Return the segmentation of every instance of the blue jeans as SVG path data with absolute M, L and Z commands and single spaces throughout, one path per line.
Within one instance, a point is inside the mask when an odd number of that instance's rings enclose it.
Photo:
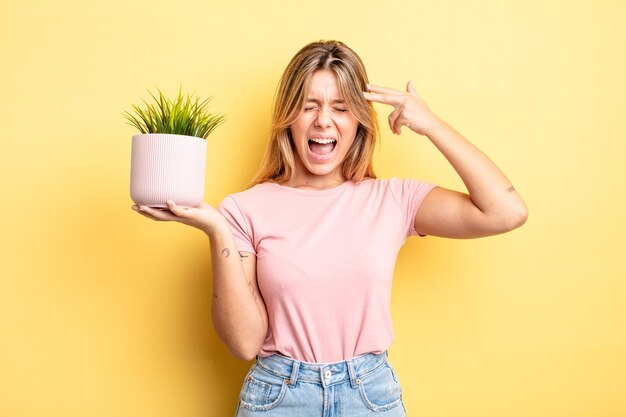
M 246 376 L 240 394 L 236 417 L 260 416 L 269 417 L 353 417 L 367 416 L 405 417 L 406 413 L 402 399 L 402 390 L 396 375 L 388 359 L 388 352 L 377 354 L 366 354 L 344 361 L 329 363 L 309 363 L 274 354 L 268 357 L 258 357 Z

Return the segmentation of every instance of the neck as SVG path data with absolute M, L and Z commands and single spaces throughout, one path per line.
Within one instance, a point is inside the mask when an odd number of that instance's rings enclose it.
M 284 185 L 295 188 L 308 189 L 322 190 L 327 189 L 334 188 L 340 185 L 346 181 L 342 178 L 314 178 L 293 178 Z
M 311 189 L 315 189 L 320 190 L 333 188 L 347 181 L 344 177 L 340 166 L 337 167 L 330 172 L 323 174 L 315 174 L 311 172 L 304 166 L 299 158 L 297 158 L 295 167 L 292 177 L 285 185 L 296 188 Z

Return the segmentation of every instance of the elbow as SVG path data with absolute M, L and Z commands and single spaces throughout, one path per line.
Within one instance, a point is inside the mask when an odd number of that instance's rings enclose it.
M 218 337 L 224 344 L 232 355 L 236 358 L 246 361 L 250 361 L 254 359 L 260 351 L 266 338 L 267 332 L 267 322 L 256 326 L 254 323 L 245 325 L 243 324 L 235 324 L 222 319 L 221 315 L 217 314 L 215 309 L 212 309 L 214 329 Z
M 236 358 L 241 360 L 248 361 L 254 360 L 261 349 L 263 341 L 259 342 L 247 338 L 236 342 L 227 343 L 227 346 L 231 354 Z
M 258 351 L 254 352 L 251 350 L 247 350 L 231 349 L 230 351 L 232 355 L 236 358 L 247 362 L 251 361 L 255 359 L 258 352 Z
M 258 345 L 252 346 L 251 344 L 248 346 L 229 346 L 230 353 L 236 358 L 244 361 L 249 362 L 254 359 L 261 349 Z
M 522 203 L 521 205 L 515 208 L 508 211 L 507 216 L 503 219 L 501 224 L 502 228 L 502 232 L 507 232 L 518 228 L 525 224 L 528 218 L 528 209 L 525 204 Z

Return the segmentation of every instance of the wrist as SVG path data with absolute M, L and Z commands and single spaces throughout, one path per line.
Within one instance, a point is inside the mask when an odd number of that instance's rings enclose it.
M 422 134 L 430 139 L 437 135 L 439 131 L 446 128 L 448 126 L 446 122 L 436 116 L 435 115 L 432 121 L 423 131 Z
M 230 228 L 225 218 L 223 221 L 219 221 L 218 223 L 207 226 L 202 229 L 205 234 L 212 240 L 220 236 L 226 235 L 231 232 Z

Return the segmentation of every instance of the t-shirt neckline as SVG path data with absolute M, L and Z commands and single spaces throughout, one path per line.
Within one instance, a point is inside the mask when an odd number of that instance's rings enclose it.
M 348 180 L 332 188 L 317 190 L 319 189 L 303 189 L 282 185 L 275 182 L 269 181 L 265 183 L 276 188 L 290 192 L 302 195 L 317 196 L 331 194 L 336 193 L 340 191 L 345 188 L 348 184 L 353 182 Z

